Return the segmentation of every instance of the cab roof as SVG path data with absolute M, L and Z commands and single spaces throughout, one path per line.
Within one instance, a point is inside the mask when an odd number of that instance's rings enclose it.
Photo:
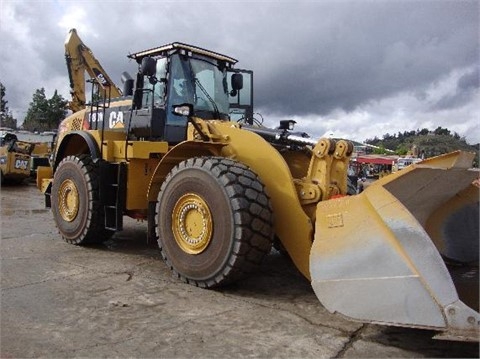
M 154 48 L 142 51 L 128 55 L 128 57 L 135 60 L 140 63 L 143 58 L 147 56 L 167 56 L 173 52 L 178 52 L 174 50 L 179 50 L 187 55 L 196 54 L 213 58 L 222 61 L 224 61 L 232 65 L 238 62 L 237 60 L 231 57 L 195 46 L 182 43 L 178 42 L 174 42 L 169 44 Z

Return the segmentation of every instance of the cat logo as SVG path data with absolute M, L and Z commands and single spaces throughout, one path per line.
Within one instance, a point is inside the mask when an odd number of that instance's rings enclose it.
M 122 111 L 117 111 L 119 112 L 112 111 L 109 116 L 109 128 L 124 128 L 123 113 Z
M 15 169 L 26 170 L 28 167 L 29 162 L 28 160 L 20 159 L 16 159 L 15 162 Z
M 95 68 L 93 68 L 93 71 L 97 79 L 103 87 L 104 86 L 109 86 L 109 83 L 105 77 L 105 76 L 99 69 Z

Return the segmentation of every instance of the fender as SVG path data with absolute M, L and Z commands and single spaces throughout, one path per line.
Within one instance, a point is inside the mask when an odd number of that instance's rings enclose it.
M 226 145 L 223 143 L 209 143 L 193 141 L 185 141 L 173 147 L 161 160 L 156 167 L 149 184 L 147 197 L 149 202 L 156 202 L 161 185 L 168 174 L 173 167 L 182 161 L 192 157 L 211 156 L 221 156 L 221 148 Z
M 80 154 L 89 153 L 94 161 L 100 158 L 100 151 L 96 140 L 93 135 L 86 131 L 73 131 L 64 136 L 58 148 L 56 154 L 53 168 L 56 169 L 61 160 L 65 157 L 69 155 L 73 155 Z
M 209 143 L 193 141 L 185 141 L 173 147 L 161 160 L 156 167 L 149 184 L 147 193 L 148 205 L 148 227 L 147 242 L 149 242 L 155 238 L 155 210 L 158 194 L 160 191 L 161 185 L 172 168 L 182 161 L 192 157 L 209 156 L 221 156 L 221 149 L 226 145 L 223 143 Z

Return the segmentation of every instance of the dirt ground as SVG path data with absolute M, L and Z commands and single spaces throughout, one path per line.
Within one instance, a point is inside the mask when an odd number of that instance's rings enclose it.
M 352 322 L 327 312 L 316 298 L 309 284 L 297 271 L 290 261 L 275 251 L 271 252 L 261 269 L 250 278 L 220 290 L 204 290 L 180 282 L 173 277 L 162 261 L 156 248 L 146 244 L 146 224 L 126 219 L 125 230 L 103 245 L 82 247 L 66 244 L 59 237 L 50 211 L 44 208 L 43 197 L 33 184 L 1 187 L 1 287 L 0 350 L 1 358 L 211 358 L 298 358 L 473 357 L 479 357 L 478 343 L 447 342 L 430 339 L 433 333 L 429 331 L 377 326 Z

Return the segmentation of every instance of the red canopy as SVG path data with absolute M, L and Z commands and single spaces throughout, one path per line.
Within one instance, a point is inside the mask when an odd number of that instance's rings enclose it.
M 351 159 L 357 163 L 368 164 L 389 165 L 393 165 L 396 161 L 398 158 L 398 156 L 376 155 L 360 155 Z

